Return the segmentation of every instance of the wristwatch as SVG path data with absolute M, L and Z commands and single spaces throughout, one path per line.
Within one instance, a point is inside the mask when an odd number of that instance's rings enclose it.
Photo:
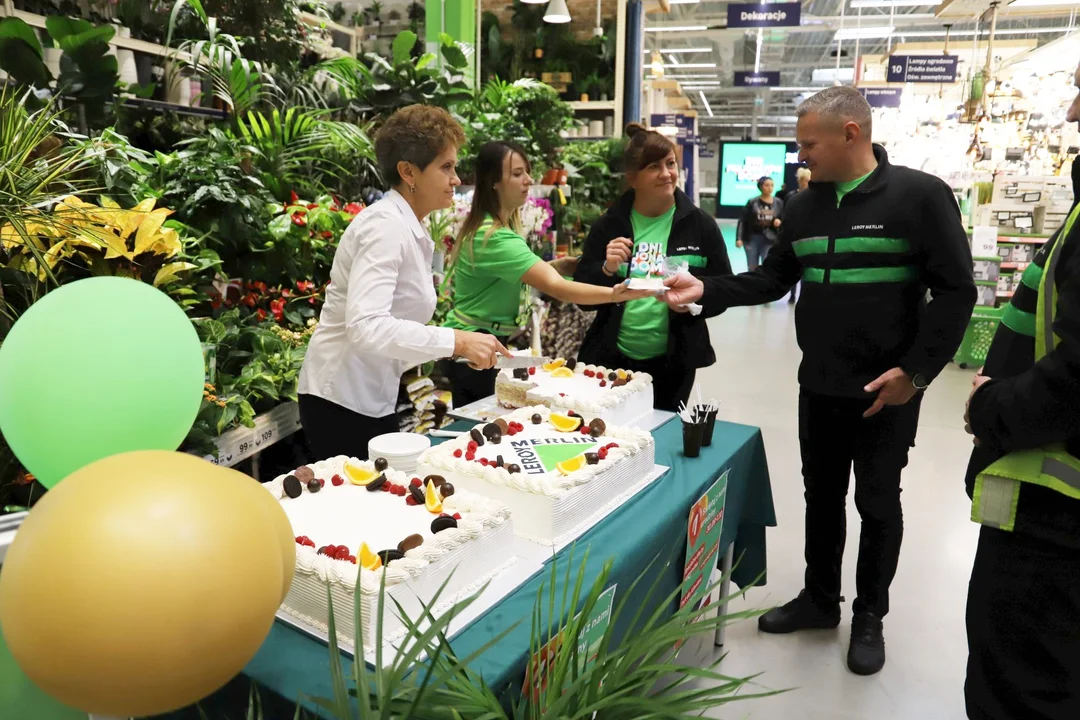
M 918 372 L 911 373 L 905 370 L 911 378 L 912 384 L 918 392 L 926 390 L 929 385 L 929 382 L 923 374 Z

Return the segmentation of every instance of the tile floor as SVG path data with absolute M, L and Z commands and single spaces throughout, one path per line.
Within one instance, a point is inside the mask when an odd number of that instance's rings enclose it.
M 755 621 L 744 621 L 729 628 L 723 672 L 737 678 L 761 672 L 760 686 L 772 689 L 795 688 L 786 694 L 718 707 L 713 717 L 759 720 L 962 720 L 966 649 L 964 618 L 967 582 L 977 539 L 977 527 L 968 520 L 969 503 L 963 489 L 963 476 L 972 441 L 963 431 L 962 415 L 972 373 L 950 365 L 928 392 L 922 409 L 919 435 L 904 477 L 905 540 L 885 627 L 888 661 L 882 673 L 866 679 L 849 673 L 845 661 L 849 631 L 859 519 L 849 492 L 849 536 L 844 566 L 844 592 L 848 602 L 840 629 L 775 637 L 758 633 Z M 709 322 L 718 363 L 698 375 L 704 392 L 722 400 L 720 418 L 762 427 L 768 454 L 778 527 L 768 530 L 768 586 L 750 591 L 745 601 L 733 603 L 735 609 L 783 604 L 802 588 L 804 508 L 796 425 L 798 347 L 795 339 L 792 308 L 784 301 L 769 306 L 734 309 Z M 731 247 L 734 262 L 746 268 L 742 253 Z

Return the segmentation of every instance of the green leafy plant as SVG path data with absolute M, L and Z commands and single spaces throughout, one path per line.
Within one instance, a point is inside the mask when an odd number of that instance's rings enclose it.
M 341 207 L 330 195 L 324 195 L 311 202 L 305 202 L 296 197 L 273 217 L 268 226 L 269 239 L 256 261 L 259 269 L 250 271 L 247 277 L 257 277 L 273 284 L 289 283 L 296 278 L 307 278 L 320 287 L 329 282 L 329 275 L 335 253 L 342 234 L 356 215 L 364 208 L 354 202 Z M 310 312 L 303 312 L 292 321 L 298 325 L 315 314 Z
M 428 52 L 415 59 L 411 53 L 419 40 L 416 33 L 406 29 L 394 38 L 391 58 L 387 59 L 373 53 L 366 54 L 372 66 L 361 79 L 365 99 L 380 116 L 387 116 L 399 108 L 418 103 L 449 107 L 472 100 L 472 92 L 462 76 L 468 63 L 464 54 L 449 35 L 440 35 L 440 53 L 444 66 L 441 70 L 436 64 L 437 56 Z

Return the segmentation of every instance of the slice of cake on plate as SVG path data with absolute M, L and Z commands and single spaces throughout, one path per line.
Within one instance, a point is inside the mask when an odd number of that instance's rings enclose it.
M 421 454 L 419 469 L 422 473 L 440 473 L 459 488 L 474 491 L 509 505 L 517 534 L 527 539 L 556 546 L 582 528 L 589 520 L 606 510 L 654 471 L 655 445 L 651 434 L 634 428 L 610 426 L 601 418 L 559 414 L 543 406 L 521 408 L 488 424 L 475 427 L 468 434 L 433 447 Z
M 499 371 L 496 381 L 496 400 L 502 407 L 519 408 L 542 405 L 559 412 L 570 410 L 587 417 L 602 416 L 609 421 L 619 424 L 628 424 L 653 410 L 653 388 L 651 375 L 618 369 L 610 369 L 559 358 L 538 367 Z
M 442 477 L 420 478 L 390 469 L 385 460 L 361 461 L 341 456 L 308 465 L 264 485 L 281 503 L 292 525 L 298 546 L 294 581 L 281 609 L 286 613 L 324 632 L 328 630 L 327 584 L 332 596 L 338 639 L 351 648 L 354 644 L 354 599 L 359 601 L 365 648 L 374 648 L 378 594 L 385 574 L 386 595 L 382 620 L 384 641 L 393 641 L 406 631 L 391 597 L 400 602 L 411 619 L 420 619 L 421 601 L 428 603 L 444 582 L 450 579 L 439 600 L 441 606 L 476 588 L 515 559 L 507 550 L 514 540 L 509 508 L 495 500 L 455 488 Z

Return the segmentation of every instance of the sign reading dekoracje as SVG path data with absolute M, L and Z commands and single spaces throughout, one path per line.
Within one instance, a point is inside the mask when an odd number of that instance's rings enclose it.
M 958 63 L 958 55 L 891 55 L 888 60 L 887 82 L 935 83 L 953 83 L 957 81 Z
M 801 18 L 801 3 L 736 3 L 728 4 L 727 9 L 728 16 L 727 28 L 777 27 L 799 26 Z
M 734 87 L 776 87 L 780 86 L 780 71 L 774 71 L 756 72 L 744 71 L 734 71 Z

